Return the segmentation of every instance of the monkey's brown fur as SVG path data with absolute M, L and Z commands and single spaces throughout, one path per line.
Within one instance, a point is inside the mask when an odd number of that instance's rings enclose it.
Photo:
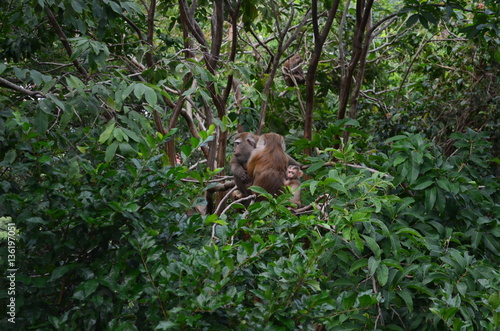
M 286 85 L 290 87 L 295 87 L 294 79 L 296 83 L 298 85 L 305 84 L 305 80 L 304 73 L 302 67 L 303 58 L 298 54 L 294 54 L 292 57 L 285 61 L 283 65 L 282 72 Z
M 269 193 L 275 195 L 283 191 L 283 184 L 288 164 L 288 157 L 284 149 L 284 141 L 283 137 L 275 133 L 266 133 L 261 136 L 248 162 L 247 171 L 248 169 L 248 174 L 253 180 L 252 185 L 262 187 Z

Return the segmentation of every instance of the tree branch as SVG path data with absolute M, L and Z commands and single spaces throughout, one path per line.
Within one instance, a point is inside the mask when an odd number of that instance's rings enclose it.
M 154 21 L 156 5 L 156 0 L 151 0 L 151 2 L 150 6 L 148 10 L 148 21 L 147 42 L 150 49 L 149 50 L 145 55 L 145 57 L 146 63 L 148 67 L 154 67 L 153 48 L 154 42 L 153 44 L 154 32 L 155 28 Z
M 0 86 L 3 87 L 11 89 L 25 94 L 33 98 L 41 98 L 45 96 L 41 91 L 33 91 L 26 89 L 11 82 L 5 79 L 0 77 Z
M 340 0 L 334 0 L 328 12 L 327 20 L 321 33 L 319 32 L 317 6 L 317 0 L 312 1 L 312 10 L 314 38 L 315 42 L 312 56 L 310 60 L 306 78 L 306 103 L 304 127 L 304 138 L 308 140 L 312 140 L 312 128 L 314 104 L 316 73 L 318 65 L 326 38 L 330 30 L 339 6 Z M 306 148 L 304 152 L 307 156 L 312 154 L 311 148 Z
M 71 46 L 66 36 L 62 30 L 55 17 L 53 13 L 47 5 L 45 9 L 50 22 L 52 26 L 56 31 L 57 35 L 58 33 L 59 38 L 67 52 L 70 58 L 72 57 L 73 53 Z M 82 67 L 78 60 L 74 58 L 73 63 L 73 64 L 77 70 L 81 74 L 86 78 L 87 78 L 88 74 L 84 67 Z

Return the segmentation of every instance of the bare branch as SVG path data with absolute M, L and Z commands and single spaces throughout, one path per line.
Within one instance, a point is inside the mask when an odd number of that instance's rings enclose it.
M 0 77 L 0 86 L 3 87 L 11 89 L 25 94 L 33 98 L 40 98 L 44 97 L 44 94 L 40 91 L 33 91 L 26 89 L 11 82 L 5 79 Z
M 156 0 L 151 0 L 151 3 L 148 9 L 148 24 L 147 39 L 147 43 L 150 49 L 145 55 L 146 64 L 147 64 L 149 68 L 154 66 L 153 52 L 152 51 L 154 43 L 153 44 L 154 33 L 155 29 L 154 20 L 156 5 Z

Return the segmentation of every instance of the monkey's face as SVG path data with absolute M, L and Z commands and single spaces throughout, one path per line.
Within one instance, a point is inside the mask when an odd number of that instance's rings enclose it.
M 300 178 L 303 174 L 299 167 L 295 166 L 289 166 L 287 170 L 286 177 L 288 179 L 296 179 Z
M 252 152 L 255 148 L 258 140 L 258 136 L 250 133 L 242 133 L 238 135 L 234 141 L 234 155 L 240 164 L 243 164 L 247 162 Z
M 287 179 L 296 179 L 298 174 L 297 175 L 297 170 L 293 168 L 288 168 L 287 173 Z
M 238 162 L 242 164 L 246 162 L 247 161 L 252 149 L 248 144 L 245 144 L 245 141 L 240 138 L 239 138 L 234 141 L 234 155 Z

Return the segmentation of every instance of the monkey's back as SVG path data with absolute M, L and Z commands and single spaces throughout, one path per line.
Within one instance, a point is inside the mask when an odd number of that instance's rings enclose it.
M 252 185 L 261 187 L 271 194 L 276 195 L 283 190 L 283 184 L 288 163 L 288 158 L 281 148 L 265 148 L 265 149 L 254 154 L 253 154 L 248 163 L 248 173 L 253 179 Z

